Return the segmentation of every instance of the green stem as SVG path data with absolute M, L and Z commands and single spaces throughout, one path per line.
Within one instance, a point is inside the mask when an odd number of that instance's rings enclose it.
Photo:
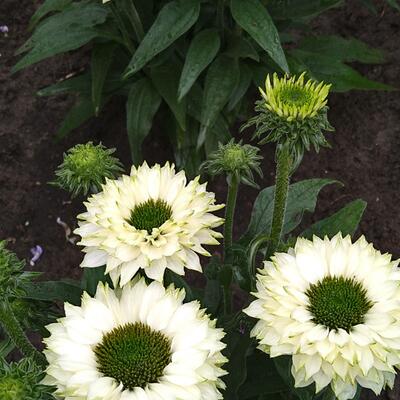
M 265 235 L 264 235 L 254 239 L 250 244 L 249 246 L 248 257 L 248 267 L 250 279 L 250 288 L 253 292 L 256 288 L 256 256 L 261 246 L 265 243 L 269 241 L 269 236 Z
M 236 202 L 239 184 L 239 177 L 233 173 L 230 177 L 230 184 L 229 182 L 227 201 L 225 211 L 224 236 L 224 262 L 226 263 L 230 261 L 231 255 L 232 246 L 233 228 L 233 224 Z
M 271 240 L 268 247 L 267 254 L 267 260 L 276 251 L 280 242 L 286 207 L 290 176 L 291 166 L 291 159 L 288 147 L 287 145 L 277 150 L 276 184 L 275 187 L 274 204 L 273 217 L 270 236 Z
M 240 179 L 236 174 L 229 175 L 229 182 L 227 199 L 225 211 L 224 238 L 224 261 L 225 267 L 232 262 L 232 255 L 233 233 L 233 223 L 236 203 Z M 230 288 L 231 284 L 231 278 L 225 281 L 223 285 L 224 311 L 224 315 L 230 315 L 232 307 L 231 290 Z
M 8 300 L 2 300 L 0 304 L 0 322 L 5 331 L 10 338 L 13 342 L 20 350 L 25 356 L 30 357 L 40 366 L 44 366 L 46 363 L 44 356 L 33 346 L 26 336 L 14 314 L 9 304 Z

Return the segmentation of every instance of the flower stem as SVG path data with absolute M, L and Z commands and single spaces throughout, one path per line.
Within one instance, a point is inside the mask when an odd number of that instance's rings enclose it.
M 292 164 L 288 146 L 284 146 L 277 150 L 277 156 L 276 179 L 274 201 L 274 206 L 270 237 L 270 242 L 267 251 L 267 259 L 277 250 L 281 237 L 287 201 L 291 167 Z
M 40 366 L 44 366 L 46 363 L 44 356 L 32 345 L 26 336 L 14 314 L 9 304 L 8 300 L 3 300 L 0 304 L 0 322 L 5 331 L 10 338 L 13 342 L 20 350 L 25 356 L 30 357 Z
M 224 236 L 224 259 L 225 263 L 229 262 L 231 257 L 232 244 L 233 230 L 233 222 L 235 210 L 237 196 L 239 184 L 239 177 L 235 174 L 230 174 L 230 182 L 228 188 L 228 193 L 226 206 L 225 211 Z
M 248 253 L 248 268 L 250 279 L 250 291 L 256 291 L 256 256 L 262 245 L 268 242 L 270 238 L 266 234 L 256 238 L 250 243 Z

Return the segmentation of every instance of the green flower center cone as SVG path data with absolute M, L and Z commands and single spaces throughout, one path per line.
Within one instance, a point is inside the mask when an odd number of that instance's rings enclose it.
M 147 230 L 148 233 L 151 234 L 153 228 L 158 228 L 169 219 L 171 218 L 172 214 L 172 209 L 165 201 L 160 199 L 156 200 L 151 199 L 147 201 L 138 205 L 132 210 L 131 215 L 129 222 L 132 226 L 139 230 Z
M 364 317 L 367 312 L 372 306 L 372 302 L 367 298 L 366 291 L 360 283 L 351 278 L 337 277 L 326 277 L 317 283 L 310 286 L 306 293 L 309 299 L 309 305 L 308 310 L 312 313 L 314 322 L 323 325 L 332 330 L 337 330 L 341 328 L 349 332 L 353 326 L 364 322 Z
M 111 377 L 122 383 L 125 389 L 133 390 L 136 386 L 144 388 L 147 384 L 156 382 L 163 374 L 164 369 L 171 362 L 171 347 L 170 340 L 160 332 L 152 330 L 149 326 L 141 323 L 131 323 L 115 328 L 104 336 L 101 343 L 97 345 L 94 351 L 96 356 L 98 370 L 106 376 Z
M 305 105 L 309 104 L 312 99 L 312 95 L 306 89 L 299 87 L 284 87 L 281 91 L 278 96 L 283 105 L 301 107 Z

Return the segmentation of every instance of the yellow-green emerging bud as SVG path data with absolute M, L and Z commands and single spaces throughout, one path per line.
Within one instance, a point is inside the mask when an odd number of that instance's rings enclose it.
M 115 149 L 108 149 L 101 144 L 95 145 L 91 142 L 84 144 L 79 144 L 68 150 L 64 157 L 64 161 L 55 172 L 56 178 L 53 184 L 71 193 L 72 197 L 79 195 L 86 195 L 90 192 L 95 193 L 99 191 L 106 178 L 115 179 L 123 170 L 122 166 L 119 160 L 111 154 L 115 153 Z
M 44 372 L 37 367 L 35 363 L 30 359 L 26 358 L 17 363 L 8 364 L 5 360 L 0 361 L 0 398 L 3 400 L 54 400 L 52 393 L 56 389 L 40 383 L 44 377 Z
M 259 150 L 258 148 L 247 144 L 243 145 L 241 141 L 236 144 L 233 139 L 225 145 L 219 144 L 219 148 L 210 155 L 207 161 L 205 161 L 200 168 L 211 175 L 218 175 L 223 173 L 230 174 L 234 174 L 245 184 L 255 187 L 258 187 L 254 181 L 253 171 L 257 172 L 262 177 L 262 172 L 259 165 L 260 161 L 263 157 L 258 154 Z
M 305 72 L 298 76 L 278 78 L 275 73 L 272 78 L 267 76 L 265 90 L 259 88 L 263 98 L 256 102 L 257 115 L 249 120 L 241 129 L 254 125 L 256 128 L 254 136 L 260 138 L 260 144 L 271 142 L 277 143 L 277 149 L 288 148 L 292 172 L 298 166 L 302 159 L 305 150 L 309 150 L 312 145 L 318 153 L 320 147 L 325 147 L 329 145 L 324 136 L 323 131 L 334 131 L 327 118 L 327 97 L 329 93 L 330 86 L 322 82 L 318 83 L 311 80 L 305 81 Z
M 279 79 L 276 73 L 273 75 L 272 82 L 270 76 L 266 76 L 265 91 L 261 88 L 259 89 L 265 101 L 265 107 L 272 112 L 289 121 L 296 119 L 303 119 L 315 117 L 319 111 L 325 107 L 327 103 L 327 98 L 331 85 L 324 84 L 324 82 L 317 83 L 317 82 L 310 80 L 304 83 L 305 71 L 298 78 L 285 76 Z

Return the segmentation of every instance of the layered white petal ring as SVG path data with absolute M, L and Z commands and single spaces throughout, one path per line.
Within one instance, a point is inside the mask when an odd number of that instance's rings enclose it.
M 226 373 L 221 367 L 227 360 L 221 353 L 225 346 L 221 340 L 224 335 L 222 329 L 215 328 L 215 320 L 212 321 L 196 301 L 183 304 L 185 292 L 171 286 L 166 289 L 158 282 L 152 282 L 148 287 L 142 278 L 126 285 L 117 291 L 113 291 L 106 285 L 100 283 L 94 298 L 84 293 L 81 307 L 65 304 L 65 317 L 48 326 L 50 337 L 44 340 L 47 348 L 44 352 L 49 363 L 44 383 L 58 387 L 56 394 L 68 400 L 213 400 L 222 398 L 220 391 L 225 386 L 220 378 Z M 100 372 L 94 349 L 101 343 L 105 335 L 119 327 L 141 322 L 155 332 L 160 332 L 170 341 L 171 359 L 156 382 L 149 383 L 143 387 L 136 387 L 131 390 L 126 389 L 122 383 Z
M 132 167 L 130 176 L 125 175 L 117 180 L 107 180 L 102 192 L 94 195 L 86 202 L 87 212 L 79 215 L 79 228 L 74 232 L 82 237 L 80 244 L 86 247 L 82 250 L 86 253 L 81 267 L 94 267 L 106 265 L 106 273 L 109 273 L 114 283 L 122 286 L 129 282 L 139 269 L 143 269 L 148 277 L 161 282 L 166 268 L 180 275 L 184 275 L 184 268 L 202 271 L 198 254 L 209 256 L 209 253 L 201 245 L 216 245 L 222 235 L 212 230 L 223 223 L 223 219 L 211 214 L 224 206 L 215 204 L 215 194 L 206 191 L 206 184 L 200 184 L 198 177 L 188 183 L 183 171 L 175 173 L 174 166 L 167 163 L 163 168 L 158 165 L 150 167 L 145 163 L 138 168 Z M 171 215 L 161 225 L 148 230 L 136 228 L 130 221 L 133 210 L 149 202 L 162 202 L 168 209 Z
M 367 243 L 363 236 L 353 244 L 349 236 L 344 238 L 339 234 L 330 240 L 314 237 L 312 241 L 299 238 L 294 248 L 285 253 L 277 253 L 259 272 L 257 284 L 256 300 L 244 311 L 249 315 L 259 320 L 251 332 L 259 341 L 259 348 L 274 357 L 284 355 L 292 355 L 292 372 L 297 387 L 303 387 L 315 383 L 317 393 L 329 384 L 339 400 L 352 399 L 356 393 L 357 385 L 372 389 L 377 395 L 386 385 L 392 388 L 396 371 L 400 366 L 400 271 L 397 267 L 399 261 L 393 262 L 389 254 L 382 254 Z M 326 277 L 342 279 L 342 281 L 357 282 L 364 292 L 369 303 L 363 319 L 349 329 L 333 329 L 317 322 L 315 317 L 310 310 L 309 290 L 322 282 Z M 339 307 L 347 307 L 345 297 L 339 299 Z M 329 321 L 333 315 L 324 315 Z M 349 307 L 354 309 L 354 302 Z

